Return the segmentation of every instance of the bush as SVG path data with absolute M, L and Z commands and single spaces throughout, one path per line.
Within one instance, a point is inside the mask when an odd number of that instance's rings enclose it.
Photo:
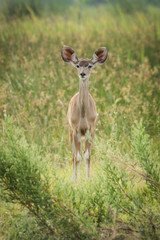
M 46 167 L 46 163 L 41 154 L 41 149 L 34 144 L 30 145 L 27 142 L 24 136 L 24 130 L 14 127 L 13 124 L 12 118 L 9 117 L 3 126 L 5 130 L 1 135 L 2 136 L 0 144 L 0 181 L 5 193 L 7 197 L 7 200 L 9 195 L 10 200 L 18 202 L 22 205 L 29 209 L 30 212 L 35 216 L 37 220 L 41 225 L 46 227 L 46 231 L 49 231 L 51 235 L 56 236 L 61 236 L 61 239 L 70 237 L 71 239 L 80 238 L 85 239 L 85 236 L 89 235 L 88 230 L 84 224 L 78 216 L 64 205 L 61 200 L 59 196 L 54 194 L 55 193 L 51 191 L 51 187 L 49 183 L 49 179 L 47 176 Z
M 134 126 L 132 126 L 132 136 L 131 143 L 133 156 L 135 156 L 138 160 L 141 166 L 145 171 L 147 183 L 151 186 L 152 191 L 155 190 L 156 192 L 160 190 L 160 164 L 158 160 L 158 152 L 154 150 L 154 148 L 153 141 L 151 141 L 149 135 L 145 132 L 145 128 L 144 128 L 142 119 L 141 118 L 140 122 L 136 121 Z

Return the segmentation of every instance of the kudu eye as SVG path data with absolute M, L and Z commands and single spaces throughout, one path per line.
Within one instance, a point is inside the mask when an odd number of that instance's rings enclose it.
M 75 66 L 78 68 L 79 68 L 79 65 Z
M 88 68 L 91 69 L 92 67 L 93 66 L 89 65 Z

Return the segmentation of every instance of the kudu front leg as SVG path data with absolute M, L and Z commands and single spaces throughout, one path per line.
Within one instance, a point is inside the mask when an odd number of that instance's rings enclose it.
M 80 156 L 81 150 L 81 135 L 78 133 L 74 133 L 72 144 L 73 154 L 73 174 L 72 179 L 73 181 L 78 180 L 79 171 L 81 159 L 81 154 Z
M 85 149 L 84 158 L 86 166 L 86 177 L 89 178 L 90 176 L 90 169 L 91 153 L 91 143 L 89 141 L 88 137 L 89 137 L 87 133 L 86 132 L 85 139 Z M 94 128 L 95 130 L 95 127 L 93 127 L 90 129 L 90 133 L 89 133 L 92 139 L 94 139 L 95 132 Z
M 91 143 L 89 141 L 87 136 L 85 136 L 85 149 L 84 158 L 86 166 L 86 177 L 89 178 L 90 176 L 90 167 L 91 153 Z

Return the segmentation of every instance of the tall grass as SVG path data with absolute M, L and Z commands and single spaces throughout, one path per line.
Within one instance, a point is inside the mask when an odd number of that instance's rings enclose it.
M 147 239 L 158 239 L 159 231 L 159 152 L 160 116 L 159 103 L 160 99 L 159 74 L 159 46 L 160 41 L 159 10 L 151 7 L 145 12 L 135 12 L 130 16 L 118 7 L 116 13 L 103 7 L 91 8 L 83 7 L 80 12 L 78 8 L 70 8 L 65 16 L 53 15 L 47 18 L 37 18 L 33 12 L 31 18 L 15 19 L 11 22 L 1 19 L 0 32 L 0 111 L 1 127 L 0 154 L 1 204 L 1 239 L 18 239 L 64 239 L 69 238 L 92 239 L 96 238 L 104 239 L 118 237 L 132 239 L 138 238 Z M 84 164 L 81 164 L 80 179 L 77 184 L 71 183 L 72 168 L 71 159 L 72 155 L 68 137 L 68 126 L 66 116 L 69 99 L 78 91 L 78 77 L 75 69 L 61 61 L 60 50 L 63 45 L 69 45 L 75 49 L 79 57 L 91 57 L 95 49 L 101 46 L 107 46 L 109 55 L 107 62 L 93 70 L 90 79 L 89 90 L 96 102 L 98 117 L 95 140 L 93 144 L 91 164 L 92 176 L 90 180 L 86 182 Z M 8 116 L 12 115 L 12 121 Z M 9 217 L 8 213 L 13 213 Z
M 65 7 L 66 8 L 67 8 L 75 1 L 71 0 L 58 0 L 60 1 L 54 0 L 44 0 L 46 1 L 38 0 L 32 0 L 34 1 L 28 0 L 0 0 L 0 5 L 1 7 L 0 14 L 4 16 L 8 19 L 17 17 L 21 18 L 25 16 L 31 16 L 34 14 L 38 16 L 40 16 L 46 13 L 47 13 L 51 12 L 55 14 L 63 11 Z
M 17 17 L 21 18 L 25 16 L 31 16 L 34 14 L 38 16 L 41 16 L 45 14 L 55 13 L 54 14 L 68 12 L 68 8 L 72 6 L 77 6 L 81 9 L 84 7 L 89 6 L 93 6 L 104 5 L 108 8 L 115 8 L 116 12 L 121 6 L 121 10 L 126 13 L 132 14 L 136 11 L 146 11 L 148 6 L 149 5 L 154 6 L 158 6 L 160 5 L 158 0 L 134 0 L 134 2 L 130 0 L 111 0 L 113 1 L 107 0 L 82 0 L 84 1 L 78 0 L 45 0 L 46 1 L 38 0 L 0 0 L 0 14 L 4 16 L 8 19 L 11 19 Z

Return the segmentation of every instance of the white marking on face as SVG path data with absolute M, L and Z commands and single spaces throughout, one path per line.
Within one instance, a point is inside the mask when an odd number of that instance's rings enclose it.
M 83 84 L 86 80 L 87 79 L 89 78 L 87 76 L 83 77 L 80 75 L 79 74 L 79 78 L 83 81 Z

